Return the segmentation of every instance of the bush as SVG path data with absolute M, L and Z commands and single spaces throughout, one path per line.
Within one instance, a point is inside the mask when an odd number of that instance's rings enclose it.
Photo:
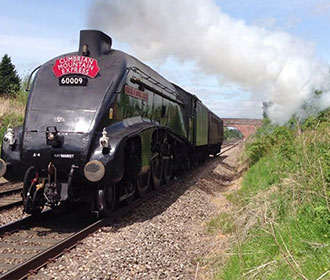
M 8 126 L 9 125 L 11 125 L 13 127 L 14 127 L 23 123 L 24 117 L 21 115 L 14 113 L 9 113 L 1 118 L 0 121 L 0 143 L 2 143 L 3 138 Z
M 226 127 L 224 127 L 224 140 L 238 139 L 242 139 L 243 137 L 242 133 L 239 130 L 235 129 L 230 129 Z
M 10 125 L 14 127 L 23 123 L 24 118 L 24 114 L 26 102 L 25 101 L 26 97 L 25 97 L 19 92 L 16 98 L 8 98 L 0 97 L 0 103 L 2 104 L 0 108 L 0 145 L 1 145 L 3 137 L 7 129 L 8 125 Z
M 294 137 L 294 131 L 288 127 L 284 126 L 277 126 L 271 125 L 269 121 L 265 119 L 263 126 L 259 129 L 251 142 L 247 143 L 246 148 L 246 154 L 249 161 L 250 165 L 254 164 L 267 154 L 271 153 L 272 150 L 276 149 L 276 147 L 280 147 L 282 154 L 287 157 L 291 156 L 294 150 L 292 145 Z

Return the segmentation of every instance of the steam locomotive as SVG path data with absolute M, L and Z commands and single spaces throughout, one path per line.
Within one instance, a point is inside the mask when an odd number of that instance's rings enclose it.
M 4 137 L 0 162 L 0 175 L 11 181 L 24 180 L 22 195 L 25 213 L 34 214 L 39 213 L 45 205 L 56 209 L 73 202 L 82 200 L 90 203 L 91 209 L 104 216 L 110 214 L 118 203 L 130 203 L 136 195 L 143 197 L 152 188 L 157 189 L 161 184 L 169 182 L 174 174 L 193 167 L 210 155 L 219 153 L 223 139 L 223 121 L 213 113 L 194 95 L 171 83 L 149 67 L 130 55 L 111 48 L 112 39 L 101 31 L 93 30 L 81 30 L 80 35 L 79 51 L 62 55 L 47 62 L 38 69 L 33 80 L 26 108 L 24 125 L 13 128 L 9 127 Z

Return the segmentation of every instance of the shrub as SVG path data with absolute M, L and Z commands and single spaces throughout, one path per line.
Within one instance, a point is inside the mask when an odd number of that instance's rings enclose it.
M 0 121 L 0 143 L 2 143 L 2 140 L 5 133 L 7 129 L 8 125 L 10 125 L 13 127 L 14 127 L 23 123 L 24 117 L 21 115 L 14 113 L 9 113 L 1 118 Z

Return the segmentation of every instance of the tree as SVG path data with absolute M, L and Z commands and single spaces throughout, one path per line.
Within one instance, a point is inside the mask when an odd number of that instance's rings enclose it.
M 263 104 L 263 119 L 265 119 L 269 118 L 269 108 L 274 104 L 270 101 L 266 102 L 261 103 Z
M 0 65 L 0 95 L 7 94 L 16 94 L 17 92 L 20 88 L 20 79 L 18 75 L 14 65 L 12 64 L 11 59 L 7 54 L 5 54 L 2 59 Z
M 224 127 L 224 139 L 226 140 L 237 139 L 241 139 L 243 138 L 243 134 L 237 129 L 236 128 L 232 128 Z

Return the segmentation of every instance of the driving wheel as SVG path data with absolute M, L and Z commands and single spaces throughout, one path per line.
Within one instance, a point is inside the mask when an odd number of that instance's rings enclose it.
M 23 184 L 23 190 L 22 194 L 24 210 L 26 213 L 34 215 L 38 214 L 42 211 L 43 207 L 38 201 L 42 199 L 42 195 L 40 190 L 39 192 L 37 187 L 38 181 L 38 174 L 33 166 L 30 166 L 25 173 Z
M 115 185 L 110 185 L 108 186 L 104 186 L 100 187 L 97 191 L 97 195 L 96 200 L 97 198 L 97 205 L 96 203 L 97 210 L 102 217 L 108 216 L 111 214 L 115 207 L 116 202 L 116 198 Z

